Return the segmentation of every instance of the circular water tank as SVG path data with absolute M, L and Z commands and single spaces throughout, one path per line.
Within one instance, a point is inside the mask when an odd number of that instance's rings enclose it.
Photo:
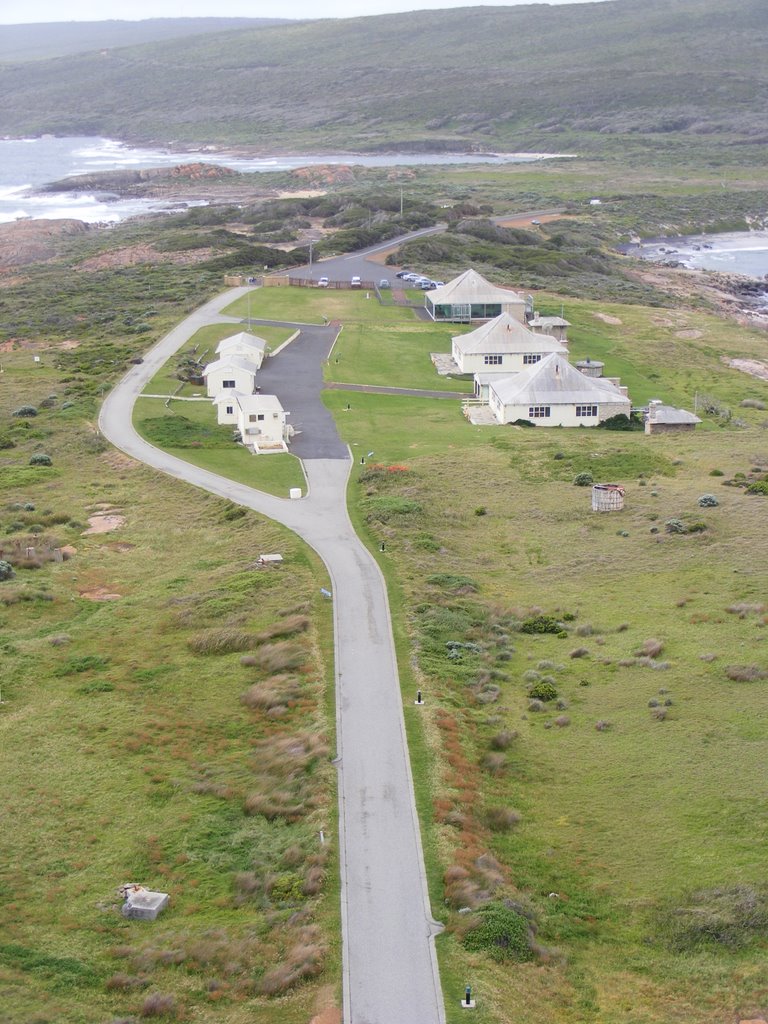
M 594 484 L 592 490 L 592 510 L 598 512 L 609 512 L 622 510 L 624 506 L 624 499 L 625 491 L 623 486 L 617 484 L 607 483 L 608 484 L 601 483 L 599 484 Z
M 577 361 L 575 364 L 576 368 L 587 377 L 599 378 L 603 375 L 604 365 L 602 361 L 588 359 Z

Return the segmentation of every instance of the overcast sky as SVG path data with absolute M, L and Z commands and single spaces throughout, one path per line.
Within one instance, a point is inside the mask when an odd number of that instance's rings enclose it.
M 107 5 L 101 0 L 0 0 L 0 24 L 16 24 L 73 21 L 134 20 L 162 17 L 201 17 L 205 16 L 307 18 L 354 17 L 412 10 L 440 9 L 473 6 L 513 6 L 528 0 L 491 0 L 486 4 L 463 0 L 319 0 L 284 0 L 279 4 L 262 0 L 111 0 Z M 585 2 L 589 0 L 546 0 L 552 4 Z

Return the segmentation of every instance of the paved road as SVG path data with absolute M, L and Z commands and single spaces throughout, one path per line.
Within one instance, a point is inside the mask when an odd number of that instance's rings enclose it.
M 140 365 L 134 366 L 103 402 L 99 423 L 103 434 L 122 451 L 163 472 L 265 514 L 291 528 L 317 551 L 329 571 L 333 593 L 336 665 L 337 748 L 340 759 L 339 793 L 345 1024 L 444 1024 L 445 1016 L 433 939 L 438 927 L 431 918 L 407 750 L 402 707 L 385 585 L 377 564 L 355 534 L 347 514 L 345 492 L 352 461 L 339 458 L 309 459 L 304 462 L 309 488 L 308 496 L 296 502 L 274 497 L 193 466 L 147 444 L 134 430 L 130 419 L 136 397 L 158 369 L 201 325 L 225 320 L 218 311 L 248 290 L 234 289 L 196 311 L 156 345 Z

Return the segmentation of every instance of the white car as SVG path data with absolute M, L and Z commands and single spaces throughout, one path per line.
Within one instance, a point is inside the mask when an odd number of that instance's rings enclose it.
M 358 288 L 362 287 L 362 282 L 360 276 L 355 275 L 351 279 L 350 283 L 352 288 Z
M 329 288 L 329 278 L 326 276 L 324 276 L 319 279 L 317 283 L 317 287 L 322 288 Z

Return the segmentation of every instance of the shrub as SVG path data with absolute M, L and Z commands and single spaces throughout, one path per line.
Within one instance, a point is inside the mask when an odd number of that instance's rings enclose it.
M 517 739 L 518 735 L 517 731 L 504 729 L 492 737 L 490 741 L 491 747 L 495 750 L 507 750 L 513 742 Z
M 739 403 L 741 408 L 751 408 L 759 410 L 766 410 L 766 405 L 763 401 L 754 399 L 744 399 Z
M 565 715 L 561 715 L 554 719 L 555 725 L 561 728 L 569 726 L 571 721 L 569 716 Z
M 583 487 L 592 485 L 594 481 L 592 474 L 588 472 L 582 472 L 574 476 L 573 485 Z
M 12 564 L 5 560 L 0 560 L 0 581 L 4 581 L 13 578 L 15 575 Z
M 20 418 L 31 418 L 37 416 L 38 412 L 37 408 L 31 405 L 23 405 L 12 412 L 12 416 Z
M 441 573 L 429 575 L 426 579 L 427 583 L 447 590 L 460 591 L 464 593 L 473 593 L 478 590 L 478 586 L 476 582 L 467 576 L 445 573 Z
M 475 508 L 474 513 L 475 516 L 480 517 L 487 515 L 487 508 L 484 506 L 479 506 Z
M 544 702 L 548 702 L 554 700 L 558 697 L 558 692 L 556 688 L 552 683 L 541 681 L 532 686 L 529 692 L 529 696 L 532 700 L 536 700 Z
M 52 460 L 49 455 L 42 453 L 37 453 L 32 455 L 29 461 L 29 465 L 34 466 L 52 466 Z
M 639 414 L 633 413 L 629 418 L 626 414 L 620 413 L 599 422 L 597 427 L 611 431 L 637 431 L 644 430 L 644 423 L 642 418 Z
M 768 894 L 765 889 L 744 885 L 734 886 L 701 890 L 690 894 L 682 905 L 664 910 L 659 915 L 659 930 L 666 944 L 678 952 L 694 951 L 703 946 L 717 946 L 736 951 L 749 944 L 754 938 L 762 936 L 768 928 Z
M 536 713 L 540 712 L 544 710 L 544 703 L 537 699 L 531 699 L 528 704 L 528 710 L 532 712 Z
M 729 680 L 743 682 L 752 682 L 768 678 L 768 671 L 762 670 L 756 665 L 734 666 L 726 667 L 725 674 Z
M 528 634 L 558 634 L 561 630 L 560 623 L 552 616 L 541 614 L 524 620 L 520 627 L 520 632 Z
M 70 658 L 56 669 L 54 673 L 57 677 L 61 677 L 72 674 L 78 674 L 93 670 L 105 668 L 109 659 L 96 655 L 85 655 L 85 656 Z
M 762 479 L 764 480 L 755 481 L 747 486 L 746 493 L 764 496 L 768 496 L 768 479 Z
M 607 731 L 611 728 L 611 723 L 605 720 L 598 720 L 595 724 L 595 729 L 600 732 Z
M 146 997 L 142 1004 L 140 1012 L 142 1017 L 163 1017 L 176 1016 L 177 1008 L 175 997 L 158 993 L 152 993 Z
M 492 775 L 497 776 L 503 772 L 506 766 L 506 756 L 502 753 L 487 753 L 482 760 L 482 766 L 485 771 Z
M 671 518 L 665 522 L 665 529 L 667 533 L 674 534 L 684 534 L 688 532 L 688 528 L 683 521 L 677 518 Z
M 643 643 L 640 649 L 633 653 L 635 657 L 655 658 L 662 653 L 664 646 L 662 641 L 655 639 L 646 639 Z
M 571 651 L 569 656 L 572 658 L 581 658 L 589 656 L 589 650 L 584 647 L 578 647 Z
M 716 497 L 713 494 L 707 493 L 700 496 L 697 503 L 701 507 L 717 507 L 719 503 Z
M 188 646 L 193 653 L 200 654 L 222 654 L 246 650 L 254 646 L 255 639 L 253 635 L 242 630 L 229 627 L 205 629 L 188 640 Z
M 531 929 L 529 921 L 521 914 L 505 903 L 493 901 L 489 903 L 478 911 L 478 924 L 464 936 L 464 947 L 473 952 L 484 952 L 497 962 L 513 961 L 518 962 L 530 961 L 533 957 L 531 946 Z
M 489 827 L 492 831 L 499 832 L 509 831 L 513 827 L 521 821 L 521 816 L 516 810 L 506 807 L 496 807 L 487 809 L 486 818 Z
M 719 469 L 714 469 L 709 472 L 709 476 L 714 477 L 720 477 L 724 476 L 724 472 Z

